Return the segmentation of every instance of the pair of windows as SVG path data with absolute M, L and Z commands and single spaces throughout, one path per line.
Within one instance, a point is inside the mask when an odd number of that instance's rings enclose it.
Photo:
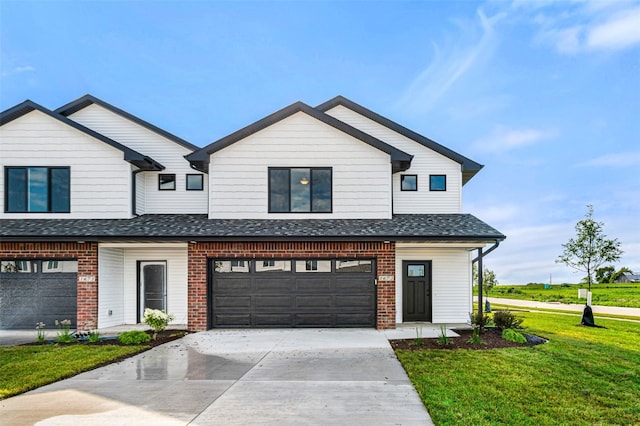
M 176 190 L 176 174 L 159 174 L 159 184 L 158 188 L 162 191 L 171 191 Z M 200 191 L 203 190 L 203 185 L 204 179 L 202 174 L 186 174 L 186 190 Z
M 401 175 L 401 191 L 418 191 L 418 175 Z M 429 191 L 446 191 L 446 175 L 429 175 Z
M 68 213 L 70 209 L 70 167 L 5 167 L 5 211 L 9 213 Z
M 332 213 L 332 169 L 327 167 L 309 168 L 275 168 L 269 168 L 269 204 L 268 209 L 270 213 Z

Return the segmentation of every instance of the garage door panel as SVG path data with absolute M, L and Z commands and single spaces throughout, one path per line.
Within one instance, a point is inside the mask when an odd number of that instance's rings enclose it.
M 251 296 L 220 296 L 215 299 L 215 308 L 251 308 Z
M 216 324 L 220 326 L 235 327 L 251 327 L 251 315 L 247 313 L 244 314 L 221 314 L 215 315 L 214 320 Z
M 293 315 L 289 313 L 257 313 L 254 315 L 255 321 L 255 327 L 282 327 L 284 326 L 289 327 L 293 326 Z
M 214 286 L 213 290 L 219 292 L 228 292 L 241 291 L 247 293 L 251 291 L 251 278 L 235 278 L 219 277 L 214 282 Z
M 256 310 L 265 309 L 274 310 L 278 310 L 284 312 L 288 312 L 290 308 L 291 304 L 291 296 L 255 296 L 255 306 Z
M 374 322 L 375 319 L 373 314 L 369 313 L 347 313 L 343 314 L 336 314 L 336 322 L 341 325 L 345 327 L 362 327 L 362 324 L 368 324 Z
M 330 309 L 332 305 L 333 300 L 333 296 L 328 295 L 324 296 L 319 296 L 297 296 L 295 299 L 295 307 L 303 309 L 308 308 L 323 308 Z
M 256 292 L 271 292 L 276 293 L 287 292 L 292 290 L 294 281 L 292 278 L 288 277 L 285 278 L 256 276 L 254 283 L 254 288 Z
M 336 307 L 346 307 L 354 309 L 369 309 L 375 306 L 375 298 L 371 295 L 350 295 L 346 296 L 344 295 L 336 298 Z
M 372 281 L 371 275 L 364 277 L 347 277 L 349 278 L 341 277 L 337 278 L 335 282 L 336 284 L 336 290 L 340 292 L 357 292 L 366 291 L 370 289 L 373 284 Z
M 303 276 L 296 277 L 295 289 L 300 292 L 327 293 L 332 293 L 332 286 L 333 282 L 331 276 L 313 278 L 309 278 L 309 274 L 299 274 Z
M 331 327 L 335 326 L 332 320 L 332 314 L 326 313 L 296 313 L 295 316 L 295 321 L 294 326 L 303 327 Z

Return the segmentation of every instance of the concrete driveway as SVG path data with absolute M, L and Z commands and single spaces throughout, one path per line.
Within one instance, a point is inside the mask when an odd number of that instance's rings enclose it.
M 0 402 L 0 420 L 13 425 L 142 425 L 248 425 L 421 425 L 432 424 L 428 414 L 394 354 L 384 332 L 368 329 L 279 329 L 275 330 L 214 330 L 190 335 L 133 357 Z

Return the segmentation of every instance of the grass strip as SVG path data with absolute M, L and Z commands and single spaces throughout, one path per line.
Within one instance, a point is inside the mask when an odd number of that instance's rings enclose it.
M 504 304 L 492 303 L 491 306 L 492 310 L 505 310 L 507 309 L 513 312 L 523 311 L 524 312 L 538 312 L 559 313 L 569 315 L 581 316 L 582 312 L 558 309 L 547 308 L 529 307 L 519 306 Z M 602 318 L 619 319 L 636 321 L 640 321 L 640 317 L 636 316 L 617 314 L 594 313 L 594 318 Z
M 602 424 L 638 424 L 640 420 L 640 404 L 634 403 L 640 398 L 640 323 L 601 319 L 599 323 L 607 328 L 578 327 L 576 317 L 546 313 L 517 313 L 522 318 L 527 331 L 550 339 L 549 343 L 530 348 L 516 348 L 481 351 L 459 350 L 396 351 L 398 356 L 434 421 L 438 425 L 458 424 L 579 425 Z
M 91 345 L 25 345 L 21 346 L 0 347 L 0 399 L 2 399 L 28 391 L 47 384 L 52 383 L 148 349 L 147 346 Z

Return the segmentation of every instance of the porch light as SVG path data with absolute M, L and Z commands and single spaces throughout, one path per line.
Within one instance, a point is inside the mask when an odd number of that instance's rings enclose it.
M 304 177 L 300 180 L 300 184 L 305 185 L 307 185 L 309 182 L 307 178 L 305 177 Z

